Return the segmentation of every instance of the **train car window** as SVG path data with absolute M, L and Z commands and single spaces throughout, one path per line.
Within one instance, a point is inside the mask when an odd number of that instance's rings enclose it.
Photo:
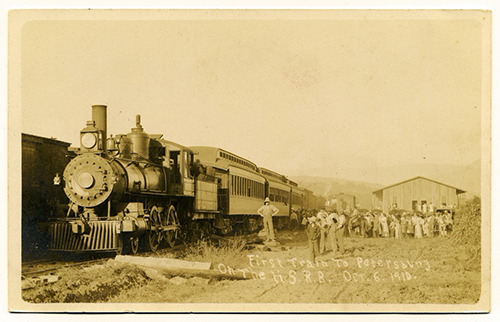
M 189 170 L 188 164 L 189 160 L 188 159 L 188 154 L 185 150 L 183 154 L 183 160 L 181 161 L 183 166 L 181 166 L 181 169 L 183 177 L 187 178 L 188 176 L 188 168 Z
M 282 202 L 287 203 L 288 203 L 289 197 L 289 195 L 287 191 L 282 191 Z

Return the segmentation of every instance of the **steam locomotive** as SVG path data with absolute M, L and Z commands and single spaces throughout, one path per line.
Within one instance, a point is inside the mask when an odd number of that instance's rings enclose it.
M 92 118 L 80 132 L 80 147 L 72 150 L 77 154 L 65 168 L 62 180 L 64 191 L 70 201 L 65 217 L 54 217 L 47 223 L 51 250 L 79 252 L 84 251 L 114 251 L 118 253 L 136 253 L 140 247 L 154 252 L 162 245 L 174 246 L 178 239 L 191 240 L 217 233 L 223 234 L 255 232 L 262 227 L 262 220 L 257 211 L 267 196 L 280 211 L 276 220 L 276 226 L 285 226 L 291 211 L 316 207 L 316 199 L 312 192 L 299 186 L 284 176 L 270 170 L 260 168 L 250 161 L 222 149 L 213 147 L 187 147 L 162 139 L 162 135 L 147 134 L 141 125 L 140 115 L 136 116 L 136 126 L 130 133 L 107 137 L 107 106 L 95 104 L 92 108 Z

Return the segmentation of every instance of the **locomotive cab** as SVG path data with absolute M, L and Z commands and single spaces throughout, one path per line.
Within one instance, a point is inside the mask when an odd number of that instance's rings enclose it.
M 191 174 L 190 170 L 192 166 L 195 152 L 183 146 L 173 142 L 161 139 L 156 140 L 163 148 L 163 153 L 166 157 L 162 158 L 163 166 L 164 168 L 168 169 L 168 183 L 167 194 L 189 196 L 193 197 L 195 192 L 194 183 L 194 178 Z

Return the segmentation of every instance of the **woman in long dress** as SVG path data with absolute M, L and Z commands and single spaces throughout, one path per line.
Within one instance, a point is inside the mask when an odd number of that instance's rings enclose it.
M 417 217 L 415 228 L 415 238 L 422 238 L 422 229 L 423 219 L 421 217 Z
M 402 233 L 401 218 L 400 218 L 398 214 L 395 218 L 395 238 L 399 239 L 400 237 L 401 239 Z
M 387 218 L 383 212 L 380 216 L 379 221 L 380 219 L 380 224 L 382 229 L 382 233 L 383 237 L 387 237 L 389 236 L 389 232 L 387 220 Z
M 423 227 L 423 234 L 425 237 L 429 237 L 430 236 L 429 233 L 429 222 L 428 217 L 424 219 L 422 220 L 424 220 Z

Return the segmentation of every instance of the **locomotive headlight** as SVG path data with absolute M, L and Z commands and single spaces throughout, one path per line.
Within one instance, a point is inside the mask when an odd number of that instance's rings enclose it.
M 81 143 L 86 149 L 90 149 L 94 147 L 96 145 L 97 141 L 95 134 L 91 133 L 85 133 L 81 138 Z
M 85 188 L 89 188 L 93 185 L 95 180 L 93 176 L 90 173 L 84 172 L 80 174 L 78 178 L 78 183 L 81 187 Z

